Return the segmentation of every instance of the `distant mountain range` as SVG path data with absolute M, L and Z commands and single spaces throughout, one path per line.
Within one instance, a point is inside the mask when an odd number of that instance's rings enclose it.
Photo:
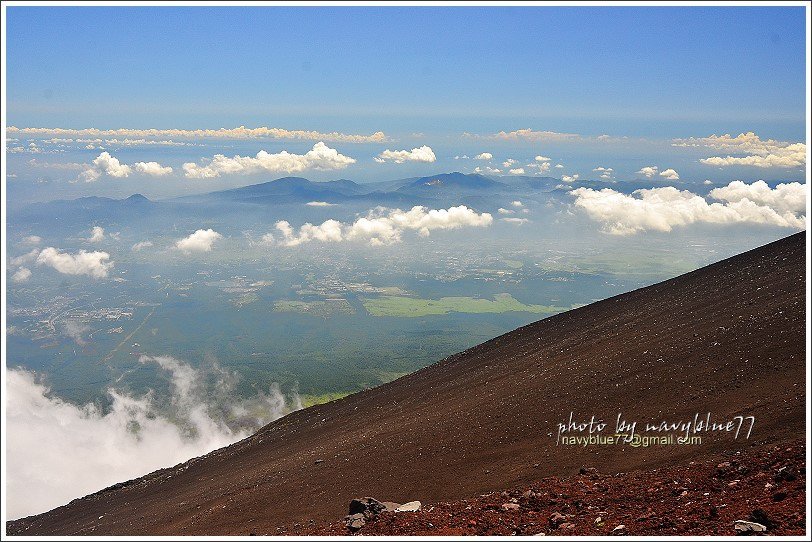
M 343 204 L 355 212 L 377 205 L 406 208 L 415 205 L 423 205 L 435 208 L 463 204 L 482 210 L 495 210 L 494 206 L 504 205 L 505 200 L 530 198 L 543 196 L 565 198 L 568 190 L 574 187 L 604 188 L 608 187 L 625 193 L 659 184 L 651 181 L 636 180 L 610 183 L 604 181 L 584 180 L 566 184 L 554 177 L 522 176 L 505 176 L 495 177 L 457 172 L 450 172 L 421 177 L 370 183 L 359 183 L 345 179 L 322 182 L 316 182 L 300 177 L 285 177 L 270 181 L 236 188 L 154 201 L 140 194 L 121 199 L 94 196 L 32 204 L 20 209 L 9 210 L 16 219 L 44 223 L 58 219 L 63 226 L 72 223 L 79 224 L 86 221 L 151 220 L 158 217 L 187 217 L 204 216 L 213 218 L 235 213 L 234 206 L 247 204 L 256 209 L 277 206 L 294 206 L 311 202 L 325 202 L 331 204 Z

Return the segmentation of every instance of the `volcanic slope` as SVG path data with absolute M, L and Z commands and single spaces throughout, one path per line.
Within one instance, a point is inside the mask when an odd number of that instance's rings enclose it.
M 9 534 L 273 534 L 338 520 L 346 513 L 350 498 L 369 495 L 387 501 L 432 503 L 470 497 L 506 487 L 520 487 L 549 476 L 573 476 L 582 467 L 597 467 L 604 473 L 654 469 L 679 464 L 725 452 L 789 441 L 804 436 L 805 370 L 805 237 L 801 233 L 658 284 L 540 320 L 382 386 L 290 414 L 259 430 L 254 436 L 205 456 L 90 495 L 49 512 L 8 523 Z M 556 445 L 556 423 L 567 420 L 571 411 L 577 420 L 597 416 L 613 424 L 617 415 L 642 421 L 685 420 L 710 412 L 716 421 L 742 414 L 756 416 L 750 440 L 728 434 L 703 434 L 702 445 L 636 448 L 626 445 L 578 447 Z

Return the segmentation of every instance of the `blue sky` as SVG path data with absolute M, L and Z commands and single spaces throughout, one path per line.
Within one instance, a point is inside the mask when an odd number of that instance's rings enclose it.
M 450 157 L 491 149 L 460 134 L 490 134 L 521 129 L 663 140 L 753 131 L 761 137 L 794 143 L 805 140 L 805 20 L 803 7 L 532 7 L 310 8 L 252 7 L 182 8 L 10 7 L 7 12 L 7 125 L 20 127 L 101 128 L 213 128 L 245 125 L 362 134 L 384 131 L 391 141 L 382 146 L 403 149 L 426 144 L 439 153 L 433 169 L 454 169 Z M 588 158 L 588 146 L 558 150 L 585 173 L 607 157 L 628 160 L 632 170 L 649 159 L 644 153 L 667 152 L 667 148 L 628 147 Z M 398 170 L 376 170 L 367 164 L 382 149 L 330 146 L 364 158 L 345 175 L 364 181 L 423 173 L 411 163 Z M 240 152 L 305 152 L 313 144 L 276 142 L 243 146 Z M 525 145 L 520 162 L 549 150 Z M 512 149 L 502 149 L 500 159 L 511 154 Z

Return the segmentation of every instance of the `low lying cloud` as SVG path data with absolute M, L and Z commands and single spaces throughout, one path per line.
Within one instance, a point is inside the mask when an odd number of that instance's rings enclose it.
M 806 201 L 807 185 L 796 182 L 779 184 L 774 188 L 770 188 L 766 182 L 760 180 L 750 184 L 739 181 L 733 181 L 726 186 L 713 189 L 709 194 L 712 198 L 729 203 L 737 203 L 748 200 L 759 205 L 770 207 L 780 213 L 790 212 L 798 214 L 806 212 Z
M 28 281 L 32 275 L 32 273 L 29 268 L 24 267 L 20 267 L 20 268 L 12 274 L 11 280 L 16 283 L 22 283 Z
M 709 202 L 703 197 L 686 190 L 681 191 L 673 187 L 665 187 L 637 190 L 630 195 L 607 188 L 600 190 L 578 188 L 569 192 L 576 198 L 575 205 L 585 211 L 589 217 L 603 224 L 603 231 L 617 235 L 626 235 L 644 231 L 656 231 L 669 232 L 674 227 L 696 223 L 723 224 L 752 223 L 800 229 L 806 228 L 805 203 L 806 186 L 798 183 L 780 184 L 772 190 L 762 181 L 749 185 L 736 180 L 727 186 L 710 191 L 710 197 L 722 202 Z
M 500 220 L 504 222 L 518 225 L 522 225 L 528 223 L 530 219 L 523 218 L 509 217 L 507 218 L 501 218 Z
M 381 208 L 370 211 L 366 216 L 357 219 L 349 225 L 336 220 L 328 220 L 319 225 L 307 223 L 301 226 L 297 232 L 287 221 L 280 221 L 275 224 L 275 228 L 282 238 L 276 239 L 273 234 L 266 234 L 263 238 L 264 243 L 277 243 L 283 246 L 292 247 L 313 241 L 325 242 L 362 241 L 374 246 L 388 245 L 401 241 L 402 235 L 405 231 L 416 231 L 420 236 L 427 237 L 434 230 L 449 230 L 467 227 L 486 227 L 492 224 L 494 218 L 488 213 L 478 213 L 465 206 L 452 207 L 447 209 L 430 209 L 420 206 L 416 206 L 407 211 Z
M 13 266 L 19 266 L 35 262 L 40 250 L 34 249 L 29 252 L 20 256 L 10 258 L 9 263 Z
M 419 162 L 432 163 L 436 161 L 436 157 L 432 149 L 425 145 L 420 147 L 410 150 L 404 150 L 394 151 L 387 149 L 379 154 L 374 160 L 379 163 L 383 163 L 388 161 L 400 164 L 406 162 Z
M 507 141 L 522 141 L 537 142 L 552 141 L 556 142 L 565 141 L 578 141 L 582 139 L 582 135 L 571 133 L 563 133 L 551 131 L 537 131 L 529 129 L 521 129 L 508 132 L 502 131 L 489 135 L 480 135 L 465 133 L 464 136 L 476 139 L 483 139 Z
M 703 138 L 696 138 L 674 139 L 671 144 L 676 147 L 698 147 L 724 151 L 744 156 L 715 156 L 699 160 L 704 164 L 718 167 L 739 166 L 748 166 L 760 168 L 782 168 L 786 169 L 804 167 L 806 163 L 806 145 L 800 142 L 796 143 L 786 142 L 769 139 L 763 140 L 753 132 L 746 132 L 733 137 L 728 133 L 720 136 L 714 135 Z
M 142 250 L 153 246 L 153 242 L 146 240 L 148 241 L 141 241 L 134 244 L 131 248 L 132 252 L 137 252 Z
M 493 154 L 488 152 L 484 152 L 474 156 L 475 161 L 476 160 L 481 160 L 488 161 L 493 159 Z
M 105 237 L 105 232 L 103 227 L 98 226 L 94 226 L 91 231 L 91 235 L 87 240 L 92 243 L 97 243 L 103 241 Z
M 149 162 L 139 162 L 133 165 L 135 170 L 141 173 L 152 176 L 164 176 L 172 173 L 173 169 L 167 166 L 165 167 L 156 162 L 153 161 Z
M 91 329 L 86 324 L 78 320 L 68 319 L 62 323 L 61 328 L 63 336 L 70 338 L 79 346 L 83 346 L 87 344 L 87 340 L 83 336 Z
M 515 169 L 510 169 L 509 172 L 512 175 L 524 175 L 525 173 L 525 169 L 523 168 L 513 168 Z
M 176 248 L 187 254 L 194 252 L 208 252 L 212 250 L 213 244 L 223 236 L 212 229 L 199 229 L 187 237 L 179 240 L 175 244 Z
M 184 163 L 182 167 L 187 178 L 196 178 L 201 179 L 218 177 L 222 175 L 247 175 L 265 172 L 276 173 L 294 173 L 311 169 L 320 170 L 334 170 L 343 169 L 357 161 L 352 158 L 341 154 L 320 141 L 314 145 L 312 149 L 303 155 L 294 154 L 287 151 L 271 154 L 265 151 L 259 151 L 255 157 L 244 157 L 237 155 L 233 157 L 227 157 L 221 154 L 215 155 L 211 160 L 204 164 Z
M 157 367 L 170 378 L 170 393 L 167 397 L 151 392 L 139 397 L 112 388 L 108 390 L 112 405 L 104 412 L 96 404 L 76 405 L 56 397 L 33 373 L 19 369 L 8 369 L 6 373 L 7 429 L 7 515 L 12 519 L 43 512 L 118 482 L 135 478 L 161 468 L 169 467 L 245 438 L 262 426 L 302 406 L 297 395 L 285 396 L 277 384 L 250 398 L 236 397 L 237 375 L 212 364 L 198 368 L 168 356 L 142 356 L 139 362 Z
M 486 174 L 484 175 L 493 174 L 500 174 L 502 170 L 488 166 L 481 167 L 477 166 L 473 171 L 474 173 L 479 174 Z
M 614 172 L 613 168 L 603 167 L 604 166 L 599 166 L 595 168 L 592 171 L 598 173 L 601 179 L 608 180 L 612 178 Z
M 658 166 L 646 166 L 637 171 L 637 175 L 638 174 L 650 179 L 657 175 L 658 171 Z
M 168 138 L 246 140 L 261 139 L 281 139 L 327 141 L 354 143 L 383 143 L 389 140 L 384 133 L 379 131 L 369 135 L 347 134 L 336 132 L 323 132 L 304 130 L 290 130 L 264 127 L 250 128 L 243 126 L 232 128 L 186 130 L 182 129 L 136 129 L 124 128 L 108 130 L 102 130 L 94 128 L 80 129 L 50 128 L 19 128 L 12 126 L 7 128 L 7 133 L 41 137 L 53 136 L 77 138 L 121 137 L 140 138 Z
M 36 264 L 48 266 L 63 274 L 72 275 L 85 275 L 95 278 L 106 278 L 114 264 L 110 259 L 110 255 L 106 252 L 97 251 L 89 252 L 82 250 L 75 254 L 65 253 L 53 247 L 47 247 L 40 252 L 36 259 Z
M 99 154 L 99 156 L 93 160 L 92 164 L 84 164 L 84 170 L 79 174 L 79 179 L 88 182 L 92 182 L 96 181 L 104 175 L 115 178 L 122 178 L 127 177 L 134 171 L 147 175 L 154 176 L 162 176 L 172 173 L 172 167 L 164 167 L 156 162 L 137 162 L 131 166 L 121 163 L 119 159 L 115 158 L 105 151 Z
M 679 180 L 679 175 L 674 169 L 670 168 L 664 170 L 659 173 L 660 176 L 663 177 L 668 180 Z
M 325 207 L 334 206 L 337 204 L 321 201 L 312 201 L 306 203 L 307 206 L 316 207 Z
M 23 238 L 22 242 L 25 244 L 32 245 L 38 245 L 42 242 L 42 238 L 38 236 L 34 235 L 30 235 Z
M 660 171 L 658 166 L 646 166 L 637 171 L 637 174 L 642 176 L 648 179 L 652 179 L 653 177 L 658 176 L 665 178 L 667 180 L 679 180 L 679 175 L 677 171 L 672 168 L 668 168 L 664 170 Z

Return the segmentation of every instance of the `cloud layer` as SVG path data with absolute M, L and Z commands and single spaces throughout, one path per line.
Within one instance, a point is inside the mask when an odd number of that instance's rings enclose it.
M 278 240 L 271 233 L 262 237 L 265 243 L 276 243 L 290 247 L 296 246 L 313 241 L 326 242 L 359 241 L 365 242 L 373 246 L 389 245 L 400 241 L 405 231 L 415 231 L 421 236 L 429 236 L 433 230 L 449 230 L 467 227 L 486 227 L 492 224 L 494 218 L 488 213 L 478 213 L 465 206 L 452 207 L 447 209 L 430 209 L 417 205 L 408 211 L 381 208 L 371 211 L 364 217 L 359 218 L 349 225 L 335 220 L 328 220 L 319 225 L 307 223 L 301 226 L 297 232 L 287 221 L 278 221 L 274 227 L 281 236 Z
M 303 155 L 294 154 L 287 151 L 271 154 L 265 151 L 259 151 L 255 157 L 244 157 L 237 155 L 233 157 L 227 157 L 221 154 L 216 155 L 206 164 L 183 163 L 183 169 L 187 178 L 214 178 L 223 175 L 247 175 L 265 172 L 277 173 L 281 172 L 292 173 L 313 169 L 320 170 L 334 170 L 343 169 L 357 161 L 352 158 L 341 154 L 336 150 L 329 147 L 321 141 L 314 145 L 312 149 Z
M 671 231 L 673 227 L 697 223 L 722 224 L 751 223 L 801 229 L 806 227 L 805 206 L 805 194 L 806 186 L 799 183 L 780 184 L 772 190 L 762 181 L 748 185 L 736 180 L 727 186 L 712 190 L 709 197 L 722 201 L 709 203 L 705 198 L 686 190 L 681 191 L 673 187 L 665 187 L 637 190 L 630 195 L 607 188 L 600 190 L 578 188 L 569 192 L 576 198 L 575 205 L 585 211 L 589 217 L 603 224 L 603 232 L 619 235 L 626 235 L 644 231 Z
M 760 168 L 795 168 L 804 167 L 806 163 L 806 145 L 800 142 L 796 143 L 784 142 L 771 139 L 763 140 L 753 132 L 746 132 L 733 137 L 728 133 L 720 136 L 714 135 L 703 138 L 674 139 L 672 145 L 678 147 L 702 147 L 745 156 L 717 156 L 701 159 L 701 163 L 717 167 L 740 166 L 748 166 Z
M 80 129 L 50 128 L 20 128 L 11 126 L 6 129 L 8 134 L 42 137 L 53 136 L 77 138 L 121 137 L 130 138 L 168 138 L 203 139 L 247 140 L 258 139 L 281 139 L 327 141 L 354 143 L 382 143 L 388 141 L 387 135 L 379 131 L 369 135 L 346 134 L 338 132 L 323 132 L 303 130 L 288 130 L 280 128 L 270 128 L 266 127 L 248 128 L 242 126 L 231 128 L 186 130 L 182 129 L 132 129 L 124 128 L 108 130 L 102 130 L 94 128 Z
M 11 437 L 7 443 L 7 512 L 10 519 L 45 511 L 118 482 L 135 478 L 161 468 L 172 466 L 242 439 L 263 425 L 301 406 L 297 396 L 288 401 L 275 384 L 268 391 L 247 399 L 234 396 L 237 375 L 224 370 L 215 364 L 204 370 L 167 356 L 142 357 L 139 362 L 156 366 L 171 379 L 170 397 L 162 397 L 152 393 L 137 397 L 112 389 L 107 390 L 112 404 L 108 411 L 102 411 L 94 404 L 76 405 L 57 398 L 30 372 L 19 369 L 8 369 L 6 373 L 7 431 Z M 214 388 L 206 387 L 207 378 L 216 381 Z

